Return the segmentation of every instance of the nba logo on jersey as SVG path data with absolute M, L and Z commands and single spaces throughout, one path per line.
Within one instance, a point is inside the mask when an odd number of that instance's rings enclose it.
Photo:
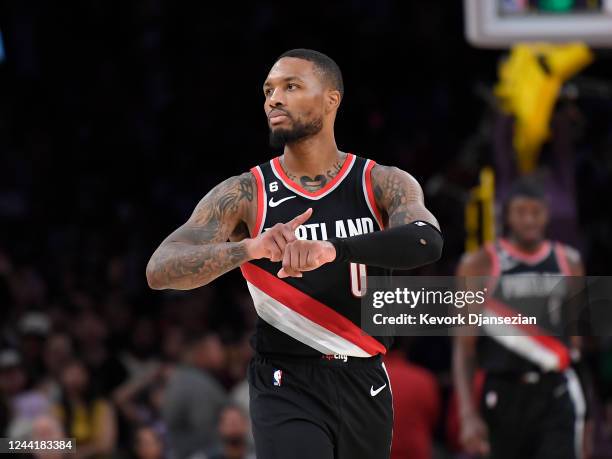
M 273 376 L 274 379 L 273 384 L 275 386 L 281 386 L 282 380 L 282 370 L 275 370 Z

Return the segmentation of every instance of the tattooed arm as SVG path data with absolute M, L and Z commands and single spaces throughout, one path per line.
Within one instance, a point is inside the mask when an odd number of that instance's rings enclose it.
M 245 223 L 252 204 L 255 186 L 253 175 L 249 172 L 228 179 L 216 186 L 199 202 L 188 221 L 173 232 L 164 240 L 151 257 L 146 270 L 148 285 L 154 289 L 173 289 L 186 290 L 205 285 L 221 275 L 233 269 L 250 259 L 247 250 L 247 242 L 248 231 Z M 239 242 L 228 242 L 230 238 Z
M 372 168 L 372 181 L 376 203 L 384 213 L 385 226 L 394 227 L 419 220 L 424 221 L 440 229 L 437 220 L 425 206 L 422 189 L 416 179 L 406 172 L 396 167 L 377 165 Z
M 286 245 L 296 240 L 295 231 L 297 227 L 307 221 L 312 214 L 312 207 L 286 223 L 278 223 L 255 237 L 250 239 L 247 222 L 252 220 L 256 210 L 254 199 L 255 182 L 252 173 L 246 173 L 227 180 L 218 185 L 202 199 L 187 222 L 167 237 L 153 254 L 148 264 L 146 273 L 149 286 L 154 289 L 172 289 L 187 290 L 205 285 L 221 275 L 250 260 L 267 258 L 274 262 L 282 261 Z

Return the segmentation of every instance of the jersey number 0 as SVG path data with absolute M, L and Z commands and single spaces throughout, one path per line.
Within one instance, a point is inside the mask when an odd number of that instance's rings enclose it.
M 359 298 L 365 296 L 367 289 L 367 274 L 366 265 L 362 264 L 354 263 L 350 263 L 350 275 L 351 291 L 354 296 Z

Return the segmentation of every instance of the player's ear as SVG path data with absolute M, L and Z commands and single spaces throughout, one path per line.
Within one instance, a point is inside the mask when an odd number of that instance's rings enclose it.
M 328 112 L 337 110 L 340 104 L 341 100 L 341 93 L 337 90 L 328 89 L 326 96 L 326 108 Z

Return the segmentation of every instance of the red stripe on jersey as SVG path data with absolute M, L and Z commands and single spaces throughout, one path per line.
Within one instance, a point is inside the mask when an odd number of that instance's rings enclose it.
M 303 188 L 298 184 L 289 178 L 284 171 L 280 163 L 280 157 L 276 157 L 272 160 L 274 168 L 285 185 L 291 189 L 294 189 L 307 196 L 316 197 L 325 193 L 343 179 L 352 164 L 355 160 L 355 155 L 348 153 L 341 168 L 335 177 L 322 188 L 314 192 L 309 191 Z
M 256 182 L 257 194 L 257 213 L 255 225 L 251 237 L 256 237 L 259 233 L 263 224 L 263 220 L 264 208 L 266 204 L 264 198 L 264 190 L 263 177 L 261 172 L 258 167 L 254 167 L 250 169 L 255 178 Z
M 537 335 L 535 336 L 531 336 L 531 338 L 538 342 L 543 346 L 555 353 L 559 359 L 559 370 L 564 370 L 569 367 L 571 362 L 570 353 L 569 349 L 560 341 L 551 336 Z
M 366 334 L 363 330 L 345 317 L 326 305 L 313 298 L 254 264 L 248 262 L 241 265 L 241 270 L 245 279 L 267 295 L 320 326 L 354 344 L 362 349 L 369 355 L 386 354 L 386 349 L 381 343 L 371 336 Z
M 384 227 L 382 216 L 380 211 L 376 203 L 374 194 L 373 189 L 371 177 L 371 172 L 372 168 L 377 164 L 371 159 L 366 167 L 365 176 L 365 182 L 368 200 L 371 208 L 376 218 L 381 229 L 385 228 Z
M 571 268 L 570 268 L 566 253 L 565 248 L 562 244 L 557 242 L 555 245 L 555 252 L 556 258 L 562 273 L 567 276 L 571 276 L 572 274 Z
M 570 351 L 561 341 L 552 336 L 544 335 L 545 331 L 537 326 L 529 324 L 520 324 L 511 326 L 521 329 L 525 332 L 527 337 L 536 341 L 541 345 L 557 355 L 559 362 L 560 370 L 567 368 L 570 363 Z M 489 298 L 486 304 L 486 308 L 500 316 L 507 317 L 516 317 L 516 311 L 502 302 L 493 298 Z

